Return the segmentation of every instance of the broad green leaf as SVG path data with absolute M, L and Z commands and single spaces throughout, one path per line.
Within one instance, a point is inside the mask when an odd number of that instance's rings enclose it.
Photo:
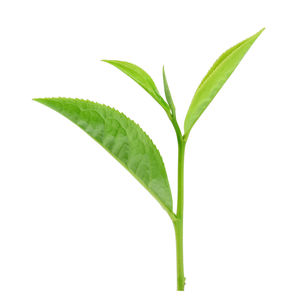
M 172 115 L 176 116 L 176 113 L 174 104 L 169 88 L 168 83 L 167 81 L 165 71 L 163 66 L 163 75 L 164 89 L 166 98 L 171 110 L 172 114 Z
M 154 98 L 165 110 L 165 111 L 169 112 L 169 107 L 168 105 L 161 96 L 155 84 L 150 76 L 142 69 L 134 64 L 122 61 L 112 60 L 102 60 L 114 66 L 126 74 L 130 77 L 136 82 Z
M 200 84 L 196 91 L 186 116 L 184 126 L 186 136 L 189 134 L 192 127 L 216 95 L 233 72 L 249 49 L 264 29 L 262 29 L 254 35 L 231 48 L 221 55 L 211 68 Z
M 104 148 L 128 170 L 156 199 L 169 214 L 172 214 L 172 196 L 164 164 L 161 156 L 158 150 L 146 133 L 134 122 L 121 113 L 114 109 L 104 105 L 85 100 L 65 98 L 39 98 L 34 100 L 39 102 L 51 108 L 66 117 L 81 128 Z

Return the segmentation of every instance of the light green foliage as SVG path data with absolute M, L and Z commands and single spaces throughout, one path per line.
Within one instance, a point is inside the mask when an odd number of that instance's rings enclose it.
M 173 116 L 176 117 L 175 105 L 174 104 L 169 88 L 165 72 L 164 67 L 163 68 L 163 75 L 164 89 L 166 98 L 171 110 Z
M 265 29 L 262 29 L 257 33 L 249 38 L 239 43 L 222 54 L 209 71 L 202 81 L 197 89 L 190 106 L 186 116 L 185 121 L 184 128 L 186 137 L 189 134 L 191 129 L 195 123 L 219 91 L 235 69 L 238 65 L 251 46 L 261 33 Z
M 102 60 L 116 67 L 123 72 L 133 79 L 135 81 L 143 88 L 162 106 L 166 112 L 169 112 L 169 106 L 161 96 L 155 84 L 150 76 L 142 69 L 134 64 L 122 61 L 110 60 Z
M 137 124 L 118 111 L 104 105 L 85 100 L 65 98 L 44 98 L 35 100 L 49 107 L 63 115 L 77 125 L 100 144 L 130 172 L 157 200 L 170 214 L 172 211 L 172 198 L 169 184 L 164 164 L 159 152 L 149 137 Z
M 65 98 L 48 98 L 35 100 L 55 110 L 76 124 L 101 145 L 115 158 L 150 192 L 167 212 L 172 220 L 174 226 L 176 242 L 177 276 L 177 291 L 184 291 L 185 281 L 183 259 L 183 224 L 184 188 L 184 157 L 186 144 L 190 130 L 238 65 L 251 46 L 263 30 L 254 35 L 231 48 L 221 55 L 211 68 L 198 87 L 191 103 L 185 119 L 183 135 L 180 129 L 176 118 L 175 107 L 163 67 L 163 79 L 166 102 L 161 96 L 150 76 L 143 70 L 137 66 L 128 62 L 105 60 L 104 61 L 113 65 L 129 76 L 147 91 L 162 107 L 166 112 L 175 130 L 178 143 L 178 172 L 177 195 L 177 208 L 176 215 L 173 211 L 173 205 L 171 192 L 164 164 L 159 152 L 151 140 L 139 126 L 123 114 L 111 108 L 104 105 L 85 100 Z

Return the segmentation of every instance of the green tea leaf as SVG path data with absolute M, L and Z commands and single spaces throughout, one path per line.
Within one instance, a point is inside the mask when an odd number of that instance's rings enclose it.
M 163 75 L 164 89 L 166 98 L 171 110 L 173 116 L 176 116 L 176 113 L 174 104 L 169 88 L 168 83 L 167 81 L 165 71 L 163 66 Z
M 196 91 L 186 116 L 184 126 L 186 138 L 195 123 L 213 99 L 233 72 L 249 49 L 264 29 L 262 29 L 254 35 L 231 48 L 221 55 L 211 68 L 200 84 Z
M 165 111 L 169 112 L 170 109 L 168 105 L 161 96 L 155 84 L 150 76 L 142 69 L 134 64 L 122 61 L 112 60 L 102 60 L 114 66 L 126 74 L 130 77 L 136 82 L 145 90 L 163 107 Z
M 168 179 L 164 164 L 161 156 L 158 150 L 146 133 L 134 122 L 121 113 L 114 109 L 104 105 L 85 100 L 65 98 L 45 98 L 41 99 L 34 99 L 58 112 L 76 124 L 95 140 L 104 148 L 128 170 L 156 199 L 167 212 L 172 216 L 172 197 Z

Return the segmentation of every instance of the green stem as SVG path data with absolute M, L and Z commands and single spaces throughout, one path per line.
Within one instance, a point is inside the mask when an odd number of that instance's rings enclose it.
M 183 137 L 179 127 L 175 116 L 169 118 L 172 123 L 176 133 L 178 144 L 178 189 L 177 210 L 176 217 L 173 221 L 175 231 L 176 247 L 177 269 L 177 291 L 184 291 L 185 281 L 184 271 L 183 252 L 183 217 L 184 195 L 184 158 L 185 146 L 186 142 Z
M 177 291 L 184 291 L 185 281 L 184 271 L 183 252 L 183 217 L 184 195 L 184 161 L 185 143 L 181 137 L 180 141 L 178 143 L 178 193 L 176 221 L 174 221 L 175 234 L 176 240 L 176 245 L 177 267 Z
M 183 135 L 182 134 L 175 115 L 168 113 L 168 116 L 173 126 L 176 133 L 178 145 L 178 189 L 177 208 L 177 212 L 175 217 L 171 217 L 174 226 L 176 243 L 177 272 L 177 291 L 184 291 L 185 281 L 184 271 L 183 250 L 183 217 L 184 195 L 184 159 L 185 147 L 187 139 L 187 136 Z
M 183 252 L 183 222 L 182 220 L 178 221 L 174 223 L 176 242 L 176 248 L 177 268 L 177 290 L 180 291 L 184 291 L 185 281 L 184 271 Z

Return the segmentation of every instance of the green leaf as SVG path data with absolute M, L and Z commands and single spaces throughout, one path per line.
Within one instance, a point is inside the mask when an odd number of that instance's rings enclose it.
M 166 98 L 171 110 L 173 116 L 176 116 L 176 113 L 174 104 L 169 88 L 168 83 L 167 81 L 165 71 L 163 66 L 163 75 L 164 89 Z
M 128 170 L 156 199 L 169 214 L 173 215 L 172 197 L 168 179 L 164 164 L 161 156 L 158 150 L 152 141 L 138 125 L 123 114 L 114 109 L 104 105 L 85 100 L 66 98 L 41 98 L 33 99 L 51 108 L 66 117 L 81 128 L 104 148 Z
M 161 96 L 155 84 L 150 76 L 142 69 L 134 64 L 122 61 L 112 60 L 102 60 L 114 66 L 126 74 L 130 77 L 136 82 L 154 98 L 164 109 L 167 113 L 170 110 L 168 105 Z
M 184 125 L 185 133 L 185 137 L 189 134 L 192 127 L 216 95 L 233 72 L 249 49 L 264 29 L 262 29 L 254 35 L 231 48 L 221 55 L 211 68 L 200 84 L 196 91 L 186 116 Z

